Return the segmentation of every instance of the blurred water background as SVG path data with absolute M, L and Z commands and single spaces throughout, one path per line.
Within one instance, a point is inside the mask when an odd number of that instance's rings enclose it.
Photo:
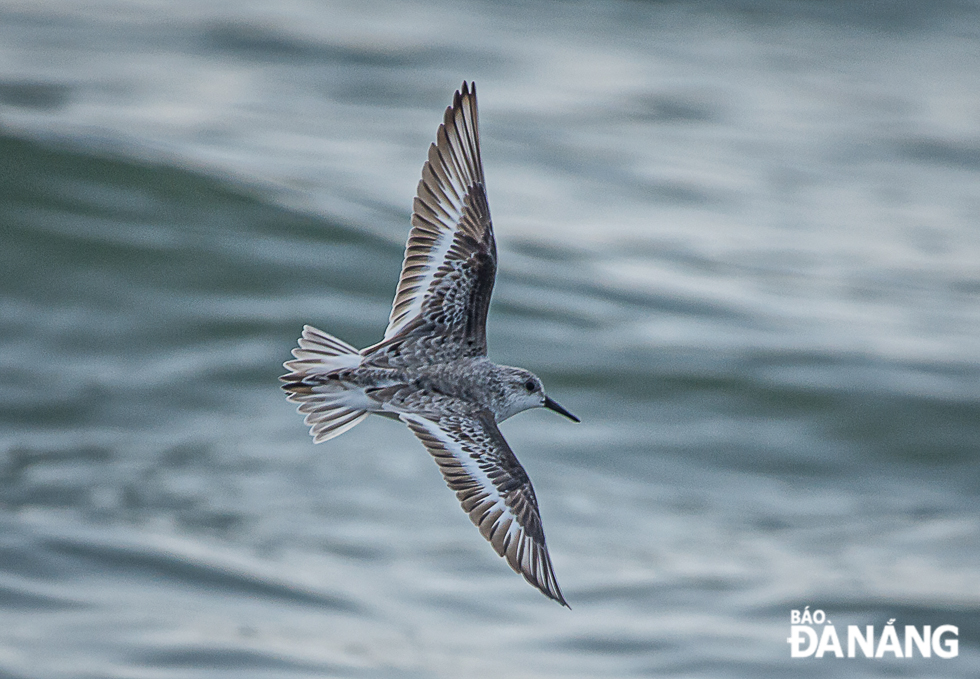
M 0 678 L 11 679 L 102 677 L 975 677 L 980 674 L 980 9 L 976 2 L 312 2 L 8 1 L 0 3 Z M 387 321 L 421 164 L 453 91 L 465 78 L 479 83 L 484 161 L 502 264 L 489 321 L 491 357 L 533 370 L 583 425 L 538 410 L 507 421 L 504 432 L 534 481 L 556 570 L 572 610 L 562 609 L 527 586 L 485 545 L 415 438 L 399 423 L 372 420 L 316 448 L 275 379 L 305 321 L 361 347 L 379 340 Z M 789 659 L 790 610 L 823 608 L 835 624 L 959 625 L 957 659 Z

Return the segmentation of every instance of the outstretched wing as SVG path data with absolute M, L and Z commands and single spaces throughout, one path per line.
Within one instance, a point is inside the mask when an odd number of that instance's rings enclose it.
M 547 548 L 536 498 L 529 478 L 503 437 L 490 413 L 485 411 L 474 416 L 446 415 L 431 419 L 415 413 L 404 413 L 399 416 L 421 441 L 436 460 L 449 487 L 454 490 L 463 508 L 498 554 L 504 557 L 512 568 L 547 596 L 567 607 L 557 582 Z
M 406 353 L 405 360 L 411 362 L 412 351 L 403 351 L 420 339 L 427 347 L 413 350 L 446 359 L 486 355 L 485 324 L 496 271 L 496 250 L 486 192 L 479 144 L 476 91 L 464 82 L 438 129 L 436 143 L 431 144 L 414 203 L 411 232 L 407 243 L 404 262 L 384 340 L 364 353 L 378 352 L 379 356 Z M 439 343 L 424 342 L 430 337 L 439 337 Z

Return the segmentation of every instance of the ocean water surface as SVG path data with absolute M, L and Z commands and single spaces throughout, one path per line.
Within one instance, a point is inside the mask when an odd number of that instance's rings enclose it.
M 0 679 L 104 677 L 976 677 L 980 671 L 980 14 L 976 3 L 612 2 L 132 3 L 44 1 L 0 4 Z M 534 410 L 501 427 L 534 482 L 551 552 L 571 612 L 542 597 L 496 557 L 464 515 L 429 457 L 404 425 L 372 418 L 335 440 L 316 447 L 276 381 L 304 322 L 363 347 L 380 339 L 390 310 L 421 164 L 452 93 L 464 79 L 478 82 L 483 155 L 501 262 L 488 328 L 491 358 L 534 370 L 583 424 Z M 836 625 L 959 626 L 957 658 L 790 658 L 790 614 L 807 606 L 825 611 Z

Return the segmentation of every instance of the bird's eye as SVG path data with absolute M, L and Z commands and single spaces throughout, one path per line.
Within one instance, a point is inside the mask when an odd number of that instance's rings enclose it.
M 532 380 L 528 380 L 524 385 L 524 386 L 529 393 L 532 393 L 535 389 L 535 384 Z

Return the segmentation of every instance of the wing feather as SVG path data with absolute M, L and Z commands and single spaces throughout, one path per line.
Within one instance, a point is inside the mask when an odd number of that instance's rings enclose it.
M 556 578 L 547 548 L 538 506 L 530 480 L 500 432 L 488 411 L 473 416 L 449 415 L 429 417 L 413 413 L 404 413 L 399 416 L 420 440 L 436 461 L 449 487 L 455 491 L 463 509 L 498 554 L 506 559 L 510 566 L 544 594 L 567 607 Z
M 402 365 L 418 362 L 423 355 L 431 361 L 435 350 L 444 359 L 486 355 L 485 323 L 496 272 L 496 251 L 480 153 L 475 87 L 464 82 L 446 113 L 428 153 L 413 206 L 412 227 L 406 247 L 402 270 L 383 342 L 362 351 L 369 362 L 379 365 Z M 432 333 L 444 336 L 437 349 L 433 345 L 419 346 Z

